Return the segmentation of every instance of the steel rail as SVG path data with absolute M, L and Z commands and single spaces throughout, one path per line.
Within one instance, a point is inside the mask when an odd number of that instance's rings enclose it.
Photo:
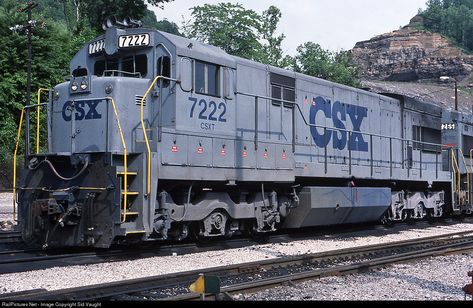
M 231 293 L 247 293 L 254 292 L 296 282 L 318 279 L 330 276 L 337 276 L 357 273 L 392 264 L 420 259 L 430 257 L 434 257 L 449 254 L 456 254 L 468 251 L 473 251 L 473 238 L 467 243 L 459 243 L 447 245 L 439 247 L 428 248 L 420 251 L 408 252 L 396 255 L 377 258 L 370 260 L 358 262 L 352 264 L 336 266 L 328 268 L 312 270 L 294 274 L 287 274 L 276 277 L 269 278 L 248 282 L 226 286 L 221 289 L 221 293 L 217 295 L 211 294 L 205 296 L 206 300 L 219 300 L 218 296 L 225 295 L 227 299 L 231 299 Z M 163 300 L 172 301 L 197 300 L 201 299 L 201 295 L 194 293 L 188 293 L 163 299 Z
M 335 267 L 337 273 L 355 271 L 359 269 L 399 262 L 416 258 L 441 254 L 447 252 L 454 252 L 473 248 L 473 231 L 464 231 L 451 234 L 397 242 L 352 248 L 307 255 L 293 256 L 240 264 L 156 276 L 74 288 L 52 291 L 41 291 L 14 293 L 0 295 L 0 300 L 89 300 L 106 299 L 120 295 L 173 287 L 180 284 L 188 284 L 192 282 L 201 274 L 225 277 L 245 273 L 262 273 L 263 269 L 271 269 L 303 265 L 315 261 L 319 262 L 337 259 L 358 258 L 362 257 L 370 260 L 347 265 Z M 331 269 L 318 269 L 314 271 L 310 271 L 289 275 L 282 280 L 265 279 L 253 282 L 260 287 L 265 284 L 269 285 L 283 281 L 308 279 L 325 275 Z M 185 294 L 163 299 L 168 300 L 179 300 L 200 298 L 198 294 Z M 232 292 L 238 288 L 234 286 L 222 287 L 222 292 Z M 415 251 L 411 251 L 420 245 L 427 246 Z M 385 255 L 377 258 L 372 256 L 382 253 Z M 239 290 L 244 287 L 241 285 Z
M 6 232 L 0 232 L 0 244 L 7 243 L 12 243 L 21 242 L 21 232 L 15 231 L 8 232 L 8 231 Z

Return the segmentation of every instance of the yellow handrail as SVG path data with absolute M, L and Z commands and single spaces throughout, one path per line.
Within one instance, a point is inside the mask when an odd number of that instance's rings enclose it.
M 151 191 L 151 150 L 148 137 L 146 133 L 146 129 L 144 121 L 144 103 L 148 95 L 153 87 L 159 79 L 164 79 L 178 83 L 181 83 L 178 80 L 163 76 L 157 76 L 152 82 L 146 92 L 143 96 L 141 100 L 140 109 L 140 119 L 146 145 L 147 149 L 147 195 L 150 195 Z
M 467 203 L 470 204 L 471 187 L 470 186 L 470 169 L 469 171 L 468 166 L 464 157 L 464 154 L 462 150 L 463 149 L 459 149 L 461 156 L 465 166 L 467 177 L 467 188 L 468 186 L 467 192 L 468 190 L 467 199 Z
M 40 108 L 41 110 L 40 101 L 40 96 L 42 91 L 49 91 L 49 89 L 41 88 L 39 88 L 37 94 L 37 105 L 38 103 L 37 110 L 37 122 L 36 141 L 36 154 L 39 154 L 40 148 Z
M 116 105 L 113 98 L 111 97 L 107 97 L 107 99 L 111 101 L 114 112 L 115 117 L 119 131 L 124 151 L 123 155 L 124 163 L 124 193 L 123 214 L 123 218 L 122 223 L 126 222 L 127 210 L 127 199 L 128 195 L 127 186 L 128 185 L 127 180 L 128 176 L 127 171 L 127 149 L 125 140 L 121 126 L 117 110 Z
M 163 78 L 163 76 L 157 76 L 153 81 L 143 96 L 141 100 L 140 109 L 140 119 L 143 132 L 147 149 L 147 194 L 148 196 L 151 192 L 151 159 L 151 150 L 148 137 L 146 131 L 146 129 L 144 121 L 144 102 L 149 93 L 155 84 L 159 79 Z
M 14 154 L 13 159 L 13 219 L 15 222 L 16 218 L 16 182 L 17 166 L 16 159 L 18 151 L 20 135 L 21 135 L 21 129 L 23 121 L 25 110 L 25 108 L 23 108 L 21 113 L 19 127 L 18 126 L 17 136 Z
M 453 167 L 456 171 L 455 172 L 457 173 L 454 173 L 454 191 L 457 192 L 458 202 L 459 206 L 460 205 L 461 197 L 460 198 L 461 186 L 461 174 L 457 159 L 455 155 L 455 152 L 453 148 L 452 151 L 452 163 Z
M 473 172 L 473 149 L 470 149 L 470 167 L 472 174 Z

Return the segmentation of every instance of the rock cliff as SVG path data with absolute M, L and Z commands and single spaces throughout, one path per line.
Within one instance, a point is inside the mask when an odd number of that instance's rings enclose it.
M 419 15 L 411 20 L 410 24 L 399 30 L 377 36 L 367 41 L 358 42 L 352 50 L 353 60 L 361 69 L 361 78 L 369 80 L 402 81 L 437 80 L 441 76 L 456 77 L 461 80 L 473 72 L 473 57 L 466 54 L 459 49 L 453 46 L 441 35 L 429 32 L 421 29 L 422 19 Z

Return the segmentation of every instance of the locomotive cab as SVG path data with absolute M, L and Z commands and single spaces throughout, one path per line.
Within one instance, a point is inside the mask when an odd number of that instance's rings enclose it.
M 453 175 L 452 183 L 453 189 L 453 208 L 456 213 L 462 213 L 471 214 L 473 211 L 473 180 L 472 176 L 473 168 L 473 116 L 458 111 L 448 110 L 443 113 L 442 122 L 442 143 L 446 149 L 442 157 L 444 170 L 450 170 Z

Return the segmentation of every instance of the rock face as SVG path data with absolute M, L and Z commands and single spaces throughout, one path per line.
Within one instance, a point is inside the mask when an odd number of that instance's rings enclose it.
M 377 36 L 368 41 L 358 42 L 352 50 L 353 60 L 361 69 L 361 78 L 371 80 L 402 81 L 435 80 L 441 76 L 464 77 L 470 74 L 473 70 L 473 57 L 465 54 L 459 49 L 453 46 L 444 38 L 438 34 L 432 33 L 421 29 L 422 20 L 421 16 L 416 16 L 411 21 L 409 25 L 399 30 Z

